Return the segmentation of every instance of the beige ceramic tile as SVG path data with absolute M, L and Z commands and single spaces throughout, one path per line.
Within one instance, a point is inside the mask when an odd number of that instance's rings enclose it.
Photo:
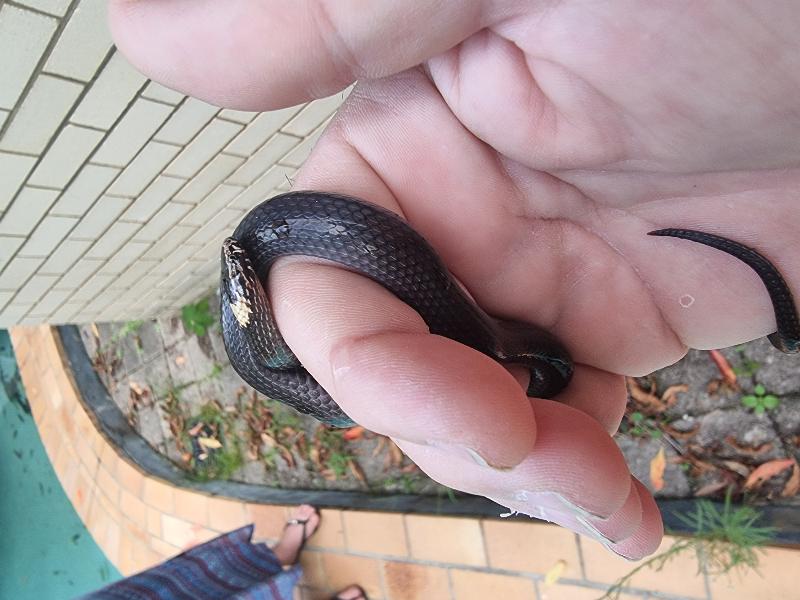
M 141 94 L 143 97 L 175 105 L 185 98 L 185 96 L 179 92 L 170 89 L 156 82 L 150 81 Z
M 139 153 L 123 171 L 107 190 L 109 194 L 133 197 L 138 196 L 172 159 L 181 149 L 177 146 L 151 141 L 145 145 Z
M 490 573 L 455 569 L 451 569 L 450 574 L 455 600 L 481 600 L 487 598 L 502 598 L 506 600 L 530 600 L 536 598 L 536 592 L 533 580 L 520 577 Z
M 329 118 L 331 114 L 335 112 L 344 100 L 350 90 L 338 93 L 323 99 L 315 100 L 304 107 L 287 125 L 282 128 L 282 131 L 301 137 L 305 137 L 311 133 L 322 123 Z
M 748 571 L 736 571 L 730 574 L 711 578 L 710 586 L 713 600 L 722 600 L 779 599 L 800 598 L 797 575 L 800 564 L 800 550 L 784 548 L 767 548 L 765 554 L 760 556 L 758 572 Z
M 381 583 L 380 564 L 378 560 L 342 554 L 323 553 L 321 558 L 329 588 L 333 590 L 338 590 L 357 582 L 365 591 L 369 598 L 378 598 L 383 596 Z
M 479 521 L 475 519 L 413 515 L 405 515 L 412 557 L 419 559 L 475 566 L 486 566 L 486 557 L 484 551 L 482 535 Z
M 83 85 L 42 74 L 37 77 L 30 91 L 0 141 L 0 149 L 4 150 L 37 154 L 42 152 L 83 89 Z
M 70 0 L 19 0 L 19 3 L 56 16 L 63 16 L 66 12 L 70 4 Z
M 116 120 L 145 82 L 145 77 L 131 66 L 121 53 L 117 51 L 105 66 L 70 118 L 72 122 L 104 129 L 110 129 Z
M 31 233 L 25 244 L 20 250 L 20 255 L 24 256 L 43 257 L 48 257 L 67 234 L 78 221 L 78 217 L 62 217 L 48 216 L 43 219 Z
M 232 172 L 243 162 L 244 158 L 223 154 L 218 154 L 189 181 L 187 185 L 174 196 L 175 201 L 196 204 L 200 202 Z
M 165 174 L 174 175 L 187 178 L 192 177 L 230 141 L 242 128 L 240 124 L 213 118 L 165 170 Z
M 4 215 L 0 223 L 0 234 L 27 235 L 36 225 L 45 214 L 58 195 L 58 191 L 25 187 L 21 191 L 17 199 Z
M 300 105 L 289 108 L 261 113 L 247 125 L 245 129 L 235 137 L 224 151 L 243 156 L 249 156 L 257 150 L 300 110 Z M 221 116 L 230 115 L 230 111 L 223 111 Z
M 56 28 L 57 20 L 49 17 L 6 4 L 0 8 L 0 72 L 3 78 L 3 84 L 0 88 L 0 108 L 12 109 L 20 96 Z
M 208 497 L 208 523 L 211 528 L 220 532 L 227 532 L 241 527 L 248 524 L 248 516 L 243 502 L 224 498 L 214 497 Z
M 276 133 L 235 172 L 228 179 L 229 182 L 243 185 L 250 185 L 277 161 L 279 160 L 300 142 L 296 137 L 285 135 L 281 133 Z
M 95 130 L 68 124 L 61 131 L 29 178 L 29 184 L 57 188 L 63 188 L 83 164 L 103 137 L 103 133 Z
M 197 133 L 212 119 L 219 109 L 200 100 L 191 97 L 186 99 L 161 128 L 153 138 L 157 140 L 180 145 L 188 144 Z
M 79 172 L 67 189 L 61 194 L 51 210 L 51 214 L 63 216 L 75 216 L 82 217 L 103 192 L 120 171 L 119 168 L 87 164 Z
M 6 210 L 13 200 L 36 161 L 36 157 L 0 152 L 0 170 L 4 175 L 0 180 L 0 210 Z
M 447 570 L 441 568 L 425 565 L 401 562 L 384 562 L 383 567 L 383 580 L 385 584 L 387 600 L 412 600 L 445 599 L 450 598 Z
M 398 513 L 384 513 L 361 511 L 346 511 L 342 514 L 348 550 L 363 553 L 371 553 L 392 556 L 408 556 L 408 549 L 404 527 L 403 515 Z
M 535 573 L 546 573 L 561 560 L 564 564 L 563 577 L 574 578 L 582 578 L 576 535 L 570 531 L 554 525 L 526 522 L 522 520 L 483 520 L 483 527 L 490 567 Z
M 664 566 L 663 570 L 643 569 L 631 581 L 631 587 L 659 590 L 666 593 L 693 598 L 706 598 L 705 581 L 702 574 L 697 574 L 697 563 L 693 554 L 682 553 L 676 556 Z M 581 542 L 587 579 L 597 582 L 612 583 L 635 568 L 639 562 L 632 562 L 615 555 L 597 542 L 582 537 Z M 664 551 L 671 545 L 675 538 L 666 535 L 658 552 Z
M 127 165 L 147 142 L 153 134 L 161 125 L 172 111 L 172 107 L 159 103 L 140 98 L 131 106 L 122 118 L 112 130 L 92 158 L 94 162 L 107 165 L 123 167 Z
M 106 2 L 84 1 L 78 4 L 45 65 L 45 71 L 85 81 L 90 81 L 112 45 L 106 17 Z

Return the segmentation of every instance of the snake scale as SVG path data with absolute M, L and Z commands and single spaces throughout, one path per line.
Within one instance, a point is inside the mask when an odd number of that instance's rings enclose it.
M 224 343 L 233 368 L 251 386 L 268 397 L 279 400 L 332 426 L 346 427 L 354 424 L 321 385 L 307 372 L 280 334 L 262 282 L 266 281 L 270 266 L 280 256 L 305 255 L 330 260 L 376 281 L 421 314 L 431 333 L 445 336 L 473 348 L 502 363 L 526 366 L 531 375 L 528 396 L 551 399 L 568 385 L 574 368 L 567 350 L 549 333 L 530 324 L 497 320 L 489 316 L 464 293 L 429 243 L 395 213 L 359 199 L 327 192 L 299 191 L 279 195 L 256 206 L 244 217 L 231 236 L 224 241 L 221 254 L 221 319 Z M 775 311 L 777 331 L 768 338 L 782 352 L 800 352 L 800 322 L 790 289 L 773 264 L 752 248 L 715 235 L 683 229 L 662 229 L 649 234 L 681 238 L 720 249 L 747 263 L 760 277 L 768 290 Z

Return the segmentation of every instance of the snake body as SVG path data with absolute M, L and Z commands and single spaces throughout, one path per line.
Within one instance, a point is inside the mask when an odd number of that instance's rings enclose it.
M 359 199 L 330 193 L 305 191 L 285 193 L 260 204 L 249 212 L 222 246 L 221 293 L 221 318 L 224 343 L 232 366 L 249 385 L 270 398 L 279 400 L 332 426 L 346 427 L 354 424 L 325 390 L 303 367 L 279 332 L 264 286 L 271 264 L 282 255 L 306 255 L 330 260 L 376 281 L 418 312 L 433 333 L 445 336 L 473 348 L 502 363 L 522 365 L 530 371 L 529 397 L 552 398 L 570 382 L 574 366 L 565 348 L 549 333 L 530 324 L 492 319 L 465 294 L 430 244 L 395 213 Z M 787 353 L 800 351 L 800 320 L 790 289 L 773 264 L 754 249 L 712 234 L 684 229 L 662 229 L 649 234 L 682 238 L 725 251 L 748 264 L 760 277 L 772 298 L 778 330 L 768 338 L 776 348 Z
M 263 394 L 281 401 L 330 425 L 345 427 L 354 424 L 324 389 L 305 369 L 281 336 L 261 281 L 266 281 L 270 266 L 279 256 L 304 255 L 328 259 L 376 281 L 417 311 L 433 333 L 450 338 L 475 349 L 502 363 L 524 365 L 530 372 L 529 396 L 552 398 L 565 387 L 572 376 L 573 364 L 566 350 L 551 334 L 529 324 L 495 320 L 478 307 L 462 290 L 429 243 L 395 213 L 355 198 L 322 192 L 290 192 L 265 201 L 250 211 L 223 245 L 221 277 L 221 317 L 224 343 L 232 366 L 247 383 Z

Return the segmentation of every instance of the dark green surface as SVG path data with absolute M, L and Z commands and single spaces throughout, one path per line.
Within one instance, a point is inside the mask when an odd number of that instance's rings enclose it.
M 0 600 L 53 600 L 68 599 L 98 588 L 121 576 L 94 542 L 63 491 L 48 459 L 31 416 L 19 377 L 8 333 L 0 329 Z

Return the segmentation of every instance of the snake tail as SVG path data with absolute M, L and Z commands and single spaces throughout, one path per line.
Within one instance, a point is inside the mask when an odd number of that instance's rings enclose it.
M 717 235 L 687 229 L 667 228 L 649 232 L 648 235 L 680 238 L 708 246 L 722 251 L 738 259 L 748 265 L 761 279 L 770 297 L 774 309 L 777 331 L 767 336 L 773 346 L 782 352 L 789 354 L 800 352 L 800 317 L 791 290 L 783 277 L 773 263 L 756 250 L 740 243 Z

